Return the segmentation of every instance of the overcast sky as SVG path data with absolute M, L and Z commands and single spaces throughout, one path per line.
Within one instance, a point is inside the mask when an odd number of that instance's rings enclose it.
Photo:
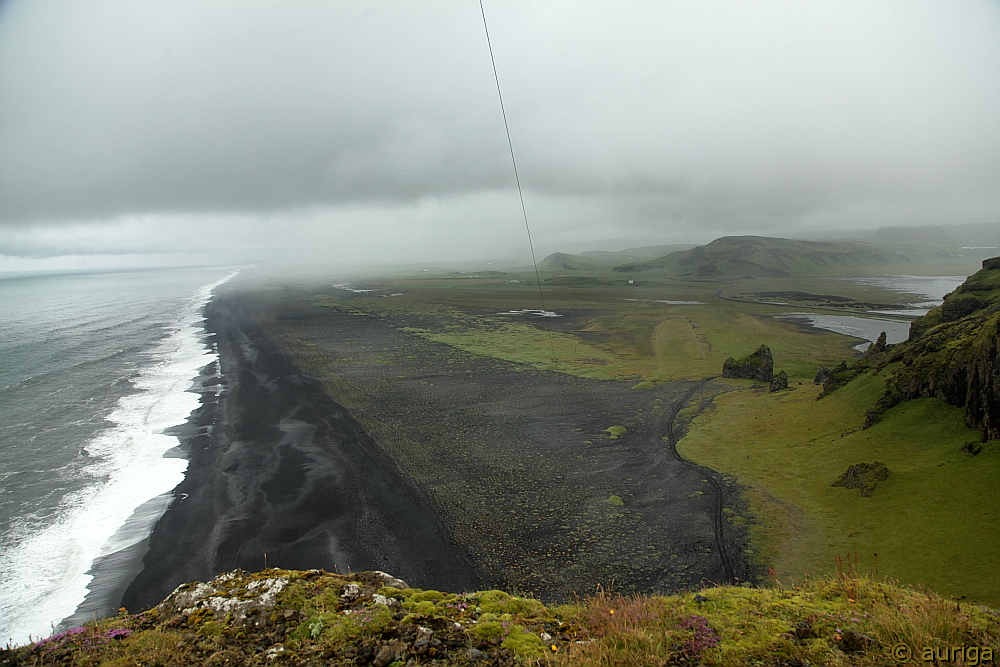
M 9 269 L 72 255 L 74 261 L 160 263 L 188 259 L 387 262 L 464 257 L 525 256 L 527 242 L 478 0 L 375 2 L 172 0 L 0 0 L 0 256 Z M 995 0 L 713 0 L 624 2 L 483 0 L 531 230 L 540 251 L 702 241 L 733 233 L 804 235 L 813 230 L 1000 221 L 1000 3 Z

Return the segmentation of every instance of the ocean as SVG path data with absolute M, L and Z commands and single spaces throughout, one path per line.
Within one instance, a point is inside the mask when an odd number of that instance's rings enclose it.
M 165 431 L 182 424 L 199 405 L 202 372 L 218 373 L 218 357 L 204 330 L 203 311 L 215 288 L 236 273 L 230 269 L 187 268 L 163 270 L 47 274 L 0 278 L 0 532 L 0 643 L 20 644 L 46 636 L 77 612 L 89 593 L 91 606 L 106 606 L 115 587 L 101 581 L 100 563 L 127 552 L 133 560 L 171 498 L 171 491 L 183 478 L 188 462 L 176 449 L 180 441 Z

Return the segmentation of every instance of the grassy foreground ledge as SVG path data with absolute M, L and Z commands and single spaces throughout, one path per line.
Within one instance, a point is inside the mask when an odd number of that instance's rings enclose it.
M 801 665 L 990 664 L 1000 653 L 1000 613 L 985 607 L 952 602 L 936 595 L 855 576 L 849 567 L 841 567 L 839 576 L 789 588 L 716 587 L 674 596 L 617 596 L 603 591 L 578 603 L 551 606 L 496 590 L 457 594 L 415 589 L 383 572 L 366 572 L 343 576 L 320 571 L 265 570 L 254 574 L 235 570 L 209 582 L 185 584 L 154 609 L 133 616 L 125 612 L 22 647 L 0 650 L 0 665 L 154 666 L 159 665 L 367 665 L 399 667 L 406 665 L 750 665 L 791 667 Z

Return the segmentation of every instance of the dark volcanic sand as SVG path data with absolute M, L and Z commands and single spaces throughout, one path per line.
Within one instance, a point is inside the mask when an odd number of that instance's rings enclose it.
M 207 308 L 207 326 L 218 345 L 226 388 L 216 405 L 207 404 L 193 422 L 209 422 L 214 415 L 215 429 L 185 439 L 190 462 L 186 478 L 175 491 L 176 497 L 152 533 L 142 570 L 124 593 L 122 604 L 134 611 L 155 605 L 181 583 L 208 579 L 218 573 L 238 568 L 258 570 L 266 566 L 294 569 L 320 568 L 332 571 L 386 570 L 414 585 L 461 591 L 479 589 L 482 580 L 462 550 L 454 545 L 425 498 L 393 466 L 344 410 L 330 399 L 317 381 L 304 376 L 247 315 L 238 287 L 226 285 Z
M 630 390 L 630 383 L 588 380 L 472 355 L 401 330 L 418 322 L 384 320 L 315 305 L 319 293 L 340 297 L 346 293 L 332 288 L 259 288 L 241 295 L 254 316 L 303 371 L 320 380 L 334 399 L 347 407 L 382 451 L 422 490 L 453 536 L 484 575 L 485 583 L 553 600 L 593 591 L 598 584 L 619 591 L 671 591 L 704 583 L 755 578 L 743 555 L 741 534 L 723 517 L 722 507 L 740 512 L 730 488 L 717 475 L 678 459 L 665 435 L 683 433 L 683 419 L 673 417 L 681 407 L 702 405 L 716 390 L 710 381 L 666 383 L 647 390 Z M 609 439 L 606 427 L 624 425 L 629 431 L 619 439 Z M 444 570 L 432 587 L 449 588 Z M 608 501 L 618 495 L 624 504 Z

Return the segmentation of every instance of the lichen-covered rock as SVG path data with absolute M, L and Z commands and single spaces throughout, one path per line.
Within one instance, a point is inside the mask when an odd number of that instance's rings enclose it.
M 758 349 L 749 355 L 739 360 L 730 357 L 723 363 L 722 377 L 732 378 L 749 379 L 770 383 L 773 378 L 773 358 L 770 349 L 765 345 L 761 345 Z
M 783 370 L 772 378 L 769 387 L 769 392 L 776 392 L 784 390 L 788 388 L 788 380 L 787 373 Z
M 275 607 L 278 597 L 290 580 L 284 576 L 267 576 L 262 573 L 254 575 L 238 570 L 217 576 L 207 583 L 182 584 L 156 608 L 161 614 L 190 616 L 198 612 L 208 612 L 217 622 L 230 617 L 235 625 L 251 625 L 255 627 L 266 623 L 267 613 Z
M 870 498 L 877 482 L 882 481 L 888 478 L 889 471 L 883 463 L 877 461 L 872 463 L 861 463 L 852 465 L 830 486 L 838 486 L 851 489 L 858 488 L 862 496 Z

